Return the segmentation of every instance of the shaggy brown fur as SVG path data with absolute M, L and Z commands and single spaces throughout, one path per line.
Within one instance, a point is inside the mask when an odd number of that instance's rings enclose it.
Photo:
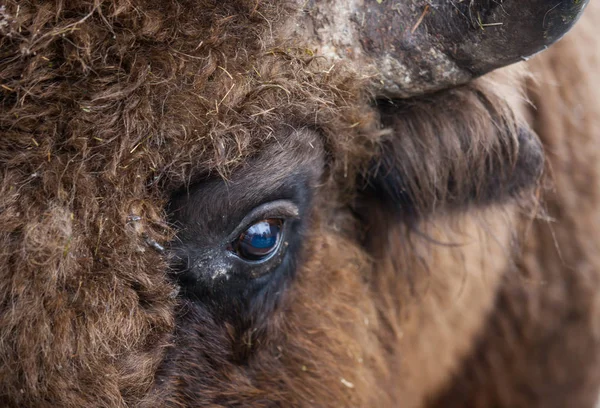
M 399 103 L 387 110 L 378 108 L 358 67 L 327 61 L 300 44 L 276 37 L 296 11 L 281 1 L 140 0 L 78 1 L 7 0 L 0 7 L 0 401 L 3 406 L 66 407 L 97 406 L 364 406 L 592 406 L 600 385 L 598 366 L 598 254 L 595 236 L 599 202 L 596 196 L 598 107 L 589 86 L 600 51 L 590 29 L 600 16 L 594 8 L 576 33 L 530 65 L 504 69 L 457 89 Z M 262 327 L 241 327 L 219 319 L 203 305 L 181 296 L 168 275 L 169 257 L 154 250 L 147 243 L 167 243 L 174 235 L 165 210 L 172 194 L 207 179 L 231 179 L 291 131 L 307 128 L 319 135 L 318 149 L 326 161 L 309 217 L 311 225 L 294 278 L 288 282 L 280 305 L 268 314 Z M 543 201 L 552 220 L 533 220 L 531 185 L 535 184 L 540 156 L 525 119 L 543 139 L 555 188 Z M 373 196 L 376 176 L 398 170 L 405 185 Z M 408 190 L 405 214 L 388 204 L 401 189 Z M 537 109 L 529 111 L 522 92 L 528 80 Z

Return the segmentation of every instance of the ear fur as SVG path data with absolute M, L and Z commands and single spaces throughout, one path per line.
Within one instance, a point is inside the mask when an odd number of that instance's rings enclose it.
M 514 198 L 536 185 L 543 168 L 544 158 L 541 145 L 537 137 L 524 121 L 518 119 L 506 100 L 475 83 L 467 86 L 416 99 L 400 100 L 380 100 L 376 103 L 382 126 L 390 130 L 380 145 L 379 154 L 372 162 L 366 176 L 364 193 L 381 201 L 396 214 L 411 217 L 427 216 L 435 211 L 464 209 L 471 205 L 480 206 L 501 202 Z

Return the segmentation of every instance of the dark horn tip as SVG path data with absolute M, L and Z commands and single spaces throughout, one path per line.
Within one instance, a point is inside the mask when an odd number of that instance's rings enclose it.
M 505 0 L 501 2 L 493 2 L 482 0 L 476 12 L 483 17 L 479 21 L 479 27 L 471 31 L 467 42 L 461 37 L 462 44 L 454 56 L 460 65 L 477 76 L 482 75 L 490 71 L 528 58 L 547 48 L 562 38 L 574 25 L 582 14 L 589 0 L 531 0 L 527 2 L 515 0 Z
M 542 22 L 544 30 L 544 36 L 546 41 L 545 46 L 549 46 L 564 36 L 574 25 L 582 14 L 584 9 L 589 2 L 589 0 L 564 0 L 554 5 L 552 1 L 545 1 L 550 7 L 546 13 Z

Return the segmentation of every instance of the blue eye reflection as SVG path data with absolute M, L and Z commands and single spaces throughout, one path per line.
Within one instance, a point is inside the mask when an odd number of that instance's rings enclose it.
M 262 260 L 270 256 L 278 247 L 279 241 L 281 237 L 281 232 L 283 224 L 283 220 L 279 219 L 266 219 L 258 222 L 252 225 L 233 242 L 232 246 L 237 255 L 244 259 L 253 261 Z

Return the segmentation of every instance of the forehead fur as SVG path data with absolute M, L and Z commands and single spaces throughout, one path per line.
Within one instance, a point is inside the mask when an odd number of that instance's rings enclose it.
M 274 124 L 289 126 L 311 126 L 322 129 L 348 129 L 331 142 L 341 150 L 349 150 L 361 126 L 368 125 L 368 119 L 353 106 L 361 83 L 351 73 L 311 56 L 311 51 L 298 48 L 270 36 L 269 31 L 278 25 L 286 14 L 285 2 L 226 1 L 138 2 L 104 2 L 97 5 L 86 1 L 55 5 L 38 2 L 10 2 L 4 12 L 3 54 L 4 104 L 11 109 L 3 111 L 3 122 L 11 125 L 11 142 L 19 142 L 19 131 L 33 133 L 40 148 L 31 150 L 40 154 L 32 165 L 46 162 L 56 131 L 63 135 L 63 142 L 79 152 L 78 163 L 94 156 L 97 170 L 122 178 L 122 169 L 141 166 L 136 177 L 151 174 L 153 178 L 180 184 L 200 168 L 227 172 L 279 131 Z M 46 119 L 39 124 L 38 116 Z

